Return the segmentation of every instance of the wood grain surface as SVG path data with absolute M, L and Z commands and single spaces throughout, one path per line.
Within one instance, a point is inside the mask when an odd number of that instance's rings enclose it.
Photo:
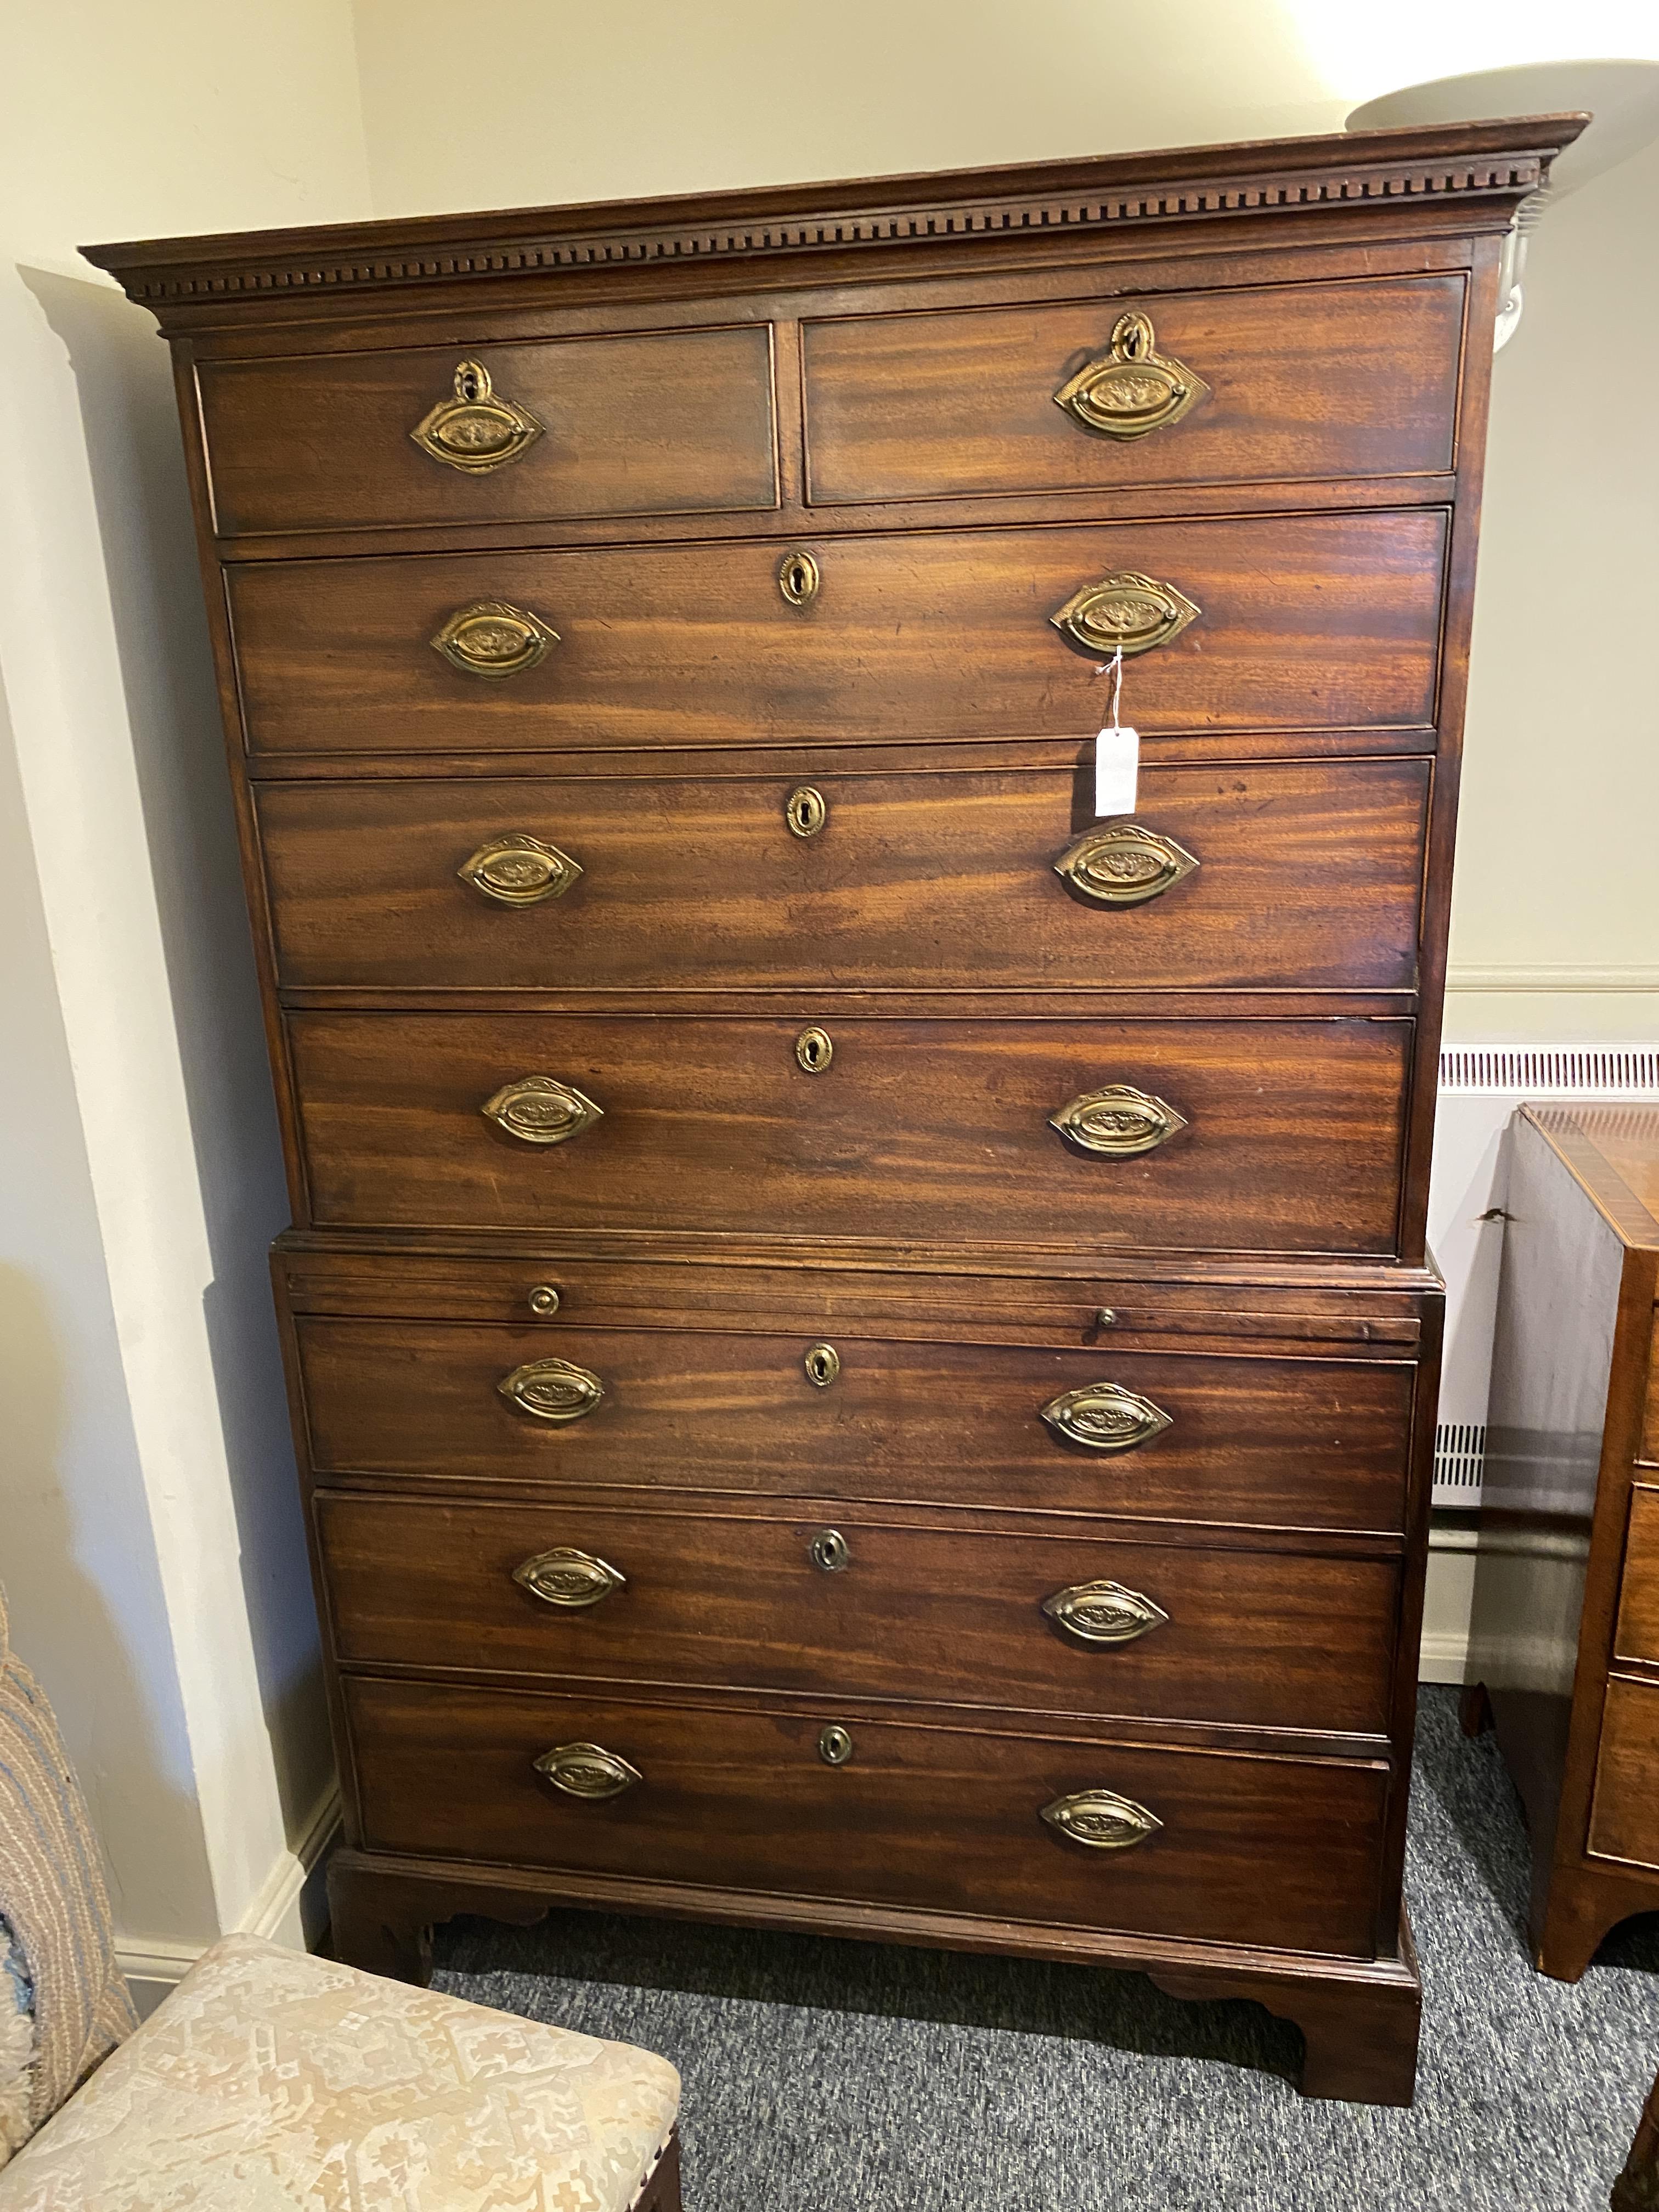
M 495 1505 L 325 1496 L 315 1506 L 342 1663 L 489 1670 L 625 1682 L 744 1686 L 821 1696 L 842 1695 L 1380 1735 L 1386 1729 L 1399 1567 L 1396 1560 L 1223 1550 L 1083 1537 L 1022 1536 L 883 1524 L 863 1508 L 836 1515 L 848 1564 L 831 1572 L 814 1564 L 812 1541 L 826 1524 L 820 1514 L 624 1511 L 585 1504 Z M 1133 1642 L 1090 1645 L 1066 1633 L 1041 1610 L 1055 1592 L 1105 1579 L 1148 1598 L 1170 1617 Z M 579 1549 L 624 1575 L 624 1586 L 580 1610 L 553 1607 L 513 1580 L 516 1566 L 557 1546 Z
M 817 1737 L 836 1711 L 702 1711 L 582 1695 L 517 1694 L 346 1677 L 343 1686 L 371 1847 L 526 1867 L 586 1868 L 778 1891 L 1359 1955 L 1374 1955 L 1381 1811 L 1388 1770 L 1370 1764 L 1249 1757 L 957 1729 L 925 1720 L 857 1723 L 851 1760 L 832 1768 L 817 1755 Z M 1126 1850 L 1093 1850 L 1058 1837 L 1039 1815 L 1058 1796 L 1103 1786 L 1144 1806 L 1164 1824 L 1146 1843 Z M 631 1760 L 643 1782 L 607 1802 L 574 1802 L 542 1781 L 532 1761 L 551 1746 L 591 1741 Z
M 1204 611 L 1182 634 L 1128 664 L 1122 718 L 1154 736 L 1337 729 L 1423 732 L 1434 723 L 1446 516 L 1426 510 L 811 539 L 823 584 L 807 607 L 785 602 L 775 574 L 789 541 L 244 564 L 225 572 L 246 742 L 252 754 L 532 751 L 598 744 L 640 749 L 858 738 L 982 738 L 1093 734 L 1108 707 L 1091 660 L 1066 644 L 1048 620 L 1081 586 L 1128 570 L 1176 586 Z M 561 638 L 538 665 L 507 679 L 483 679 L 451 666 L 429 642 L 454 611 L 476 601 L 505 601 L 533 614 Z
M 803 1072 L 794 1048 L 813 1012 L 808 1000 L 792 1021 L 634 1017 L 299 1014 L 289 1021 L 315 1219 L 333 1225 L 696 1227 L 741 1234 L 1027 1243 L 1385 1254 L 1395 1249 L 1409 1021 L 1218 1023 L 834 1019 L 832 1063 L 819 1075 Z M 1189 1125 L 1155 1151 L 1122 1159 L 1076 1152 L 1048 1121 L 1073 1098 L 1116 1084 L 1164 1099 Z M 598 1103 L 605 1117 L 559 1146 L 527 1145 L 502 1133 L 480 1110 L 501 1086 L 532 1075 L 551 1076 Z
M 1059 769 L 875 775 L 825 774 L 805 761 L 799 777 L 559 778 L 263 784 L 256 796 L 281 981 L 290 987 L 583 990 L 764 989 L 818 986 L 880 990 L 1110 988 L 1407 990 L 1413 987 L 1431 766 L 1419 759 L 1147 768 L 1134 819 L 1198 859 L 1198 871 L 1140 906 L 1091 903 L 1054 872 L 1075 836 L 1095 825 L 1091 773 Z M 556 845 L 584 871 L 562 895 L 523 908 L 495 902 L 459 877 L 459 866 L 491 840 L 516 831 Z M 789 793 L 803 785 L 819 791 L 829 810 L 823 830 L 804 839 L 786 827 Z
M 821 1497 L 1256 1526 L 1400 1532 L 1415 1368 L 1407 1363 L 1134 1352 L 1105 1342 L 1087 1351 L 898 1340 L 836 1328 L 840 1374 L 827 1390 L 808 1382 L 802 1364 L 812 1336 L 738 1333 L 706 1314 L 693 1328 L 601 1328 L 558 1322 L 549 1328 L 299 1316 L 296 1322 L 312 1463 L 319 1477 L 348 1473 L 633 1488 L 661 1499 L 693 1492 Z M 1105 1381 L 1134 1390 L 1170 1417 L 1170 1427 L 1130 1450 L 1103 1454 L 1055 1435 L 1040 1418 L 1042 1407 L 1070 1389 Z M 588 1418 L 559 1427 L 523 1415 L 495 1388 L 520 1363 L 561 1358 L 599 1376 L 606 1396 Z
M 945 313 L 874 315 L 805 321 L 802 331 L 810 499 L 821 503 L 930 498 L 939 494 L 1070 490 L 1140 484 L 1411 475 L 1449 468 L 1466 286 L 1460 275 L 1401 280 L 1121 295 L 1110 300 L 980 306 Z M 1210 392 L 1178 421 L 1129 441 L 1089 431 L 1053 402 L 1056 391 L 1090 361 L 1106 358 L 1117 316 L 1132 309 L 1151 317 L 1158 350 L 1204 380 Z
M 1588 1851 L 1594 1856 L 1626 1862 L 1651 1872 L 1659 1871 L 1659 1796 L 1656 1796 L 1655 1778 L 1659 1775 L 1659 1682 L 1615 1675 L 1607 1681 L 1589 1826 Z
M 216 527 L 221 535 L 471 523 L 772 507 L 777 496 L 769 329 L 751 325 L 561 339 L 538 343 L 452 343 L 205 363 L 197 374 Z M 472 474 L 434 459 L 410 434 L 437 404 L 453 398 L 457 366 L 470 358 L 488 370 L 498 397 L 520 404 L 544 428 L 520 456 L 484 474 Z

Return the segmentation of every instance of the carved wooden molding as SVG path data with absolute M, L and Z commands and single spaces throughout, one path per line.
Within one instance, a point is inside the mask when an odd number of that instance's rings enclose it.
M 458 217 L 86 248 L 87 258 L 115 274 L 135 302 L 194 305 L 287 292 L 418 285 L 510 275 L 924 244 L 975 237 L 1084 232 L 1115 226 L 1184 222 L 1321 207 L 1487 198 L 1510 204 L 1540 186 L 1553 154 L 1577 134 L 1577 118 L 1553 118 L 1203 149 L 1181 155 L 1181 173 L 1158 175 L 1164 155 L 894 179 L 872 184 L 864 205 L 848 207 L 844 184 L 514 214 L 509 216 Z

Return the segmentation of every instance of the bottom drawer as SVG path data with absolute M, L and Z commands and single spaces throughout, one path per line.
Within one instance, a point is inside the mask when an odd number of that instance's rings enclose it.
M 344 1684 L 368 1848 L 528 1868 L 550 1868 L 1361 1957 L 1374 1956 L 1388 1766 L 1382 1762 L 1330 1762 L 951 1729 L 911 1720 L 847 1720 L 849 1756 L 830 1765 L 819 1747 L 830 1710 L 805 1717 L 745 1705 L 716 1709 L 549 1694 L 505 1694 L 350 1678 Z M 1121 1848 L 1077 1841 L 1043 1814 L 1066 1799 L 1103 1790 L 1152 1816 L 1149 1831 Z M 638 1778 L 604 1798 L 567 1795 L 536 1770 L 538 1757 L 564 1745 L 597 1746 Z M 1081 1808 L 1111 1832 L 1139 1824 L 1108 1804 Z

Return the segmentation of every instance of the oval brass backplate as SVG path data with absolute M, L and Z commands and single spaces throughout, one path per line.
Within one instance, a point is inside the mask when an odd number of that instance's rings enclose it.
M 428 642 L 459 671 L 492 680 L 510 678 L 538 665 L 559 635 L 530 612 L 508 603 L 480 600 L 456 611 Z
M 1165 1101 L 1125 1085 L 1114 1085 L 1076 1097 L 1048 1117 L 1050 1126 L 1077 1149 L 1097 1157 L 1126 1158 L 1145 1153 L 1162 1145 L 1188 1126 L 1185 1118 Z
M 1198 860 L 1175 841 L 1130 820 L 1105 823 L 1084 833 L 1054 864 L 1054 872 L 1085 897 L 1100 904 L 1120 907 L 1137 905 L 1160 896 L 1200 867 Z
M 643 1780 L 641 1771 L 624 1758 L 590 1741 L 574 1741 L 550 1749 L 533 1760 L 534 1768 L 565 1795 L 584 1800 L 599 1801 L 613 1797 Z
M 479 848 L 457 871 L 459 878 L 494 902 L 511 907 L 526 907 L 562 896 L 584 872 L 579 863 L 554 846 L 526 833 L 512 833 L 497 838 Z
M 1114 1452 L 1134 1449 L 1172 1425 L 1172 1417 L 1146 1398 L 1111 1381 L 1082 1386 L 1060 1395 L 1041 1408 L 1040 1417 L 1054 1432 L 1072 1442 L 1101 1451 Z
M 556 1425 L 585 1418 L 599 1406 L 605 1393 L 598 1376 L 563 1359 L 551 1358 L 521 1364 L 497 1383 L 498 1393 L 518 1410 L 532 1417 Z
M 803 1364 L 807 1379 L 819 1388 L 826 1388 L 835 1381 L 841 1370 L 841 1362 L 836 1348 L 827 1342 L 820 1342 L 810 1346 L 804 1357 Z
M 512 1579 L 534 1596 L 554 1607 L 569 1610 L 585 1609 L 599 1603 L 627 1583 L 625 1576 L 603 1559 L 573 1547 L 561 1546 L 528 1558 L 513 1571 Z
M 849 1732 L 840 1724 L 828 1724 L 821 1731 L 817 1740 L 817 1748 L 820 1758 L 827 1764 L 836 1765 L 847 1763 L 853 1755 L 853 1740 Z
M 1177 421 L 1210 392 L 1205 381 L 1177 360 L 1158 353 L 1152 319 L 1140 311 L 1122 313 L 1113 330 L 1108 354 L 1088 363 L 1054 392 L 1054 402 L 1085 428 L 1121 440 L 1135 439 Z
M 813 555 L 803 550 L 796 550 L 784 554 L 776 571 L 780 591 L 786 602 L 793 607 L 804 607 L 816 597 L 821 582 L 820 568 Z
M 603 1109 L 578 1090 L 547 1075 L 520 1078 L 504 1085 L 481 1106 L 480 1112 L 507 1134 L 525 1143 L 552 1146 L 570 1140 L 603 1117 Z
M 1067 643 L 1096 659 L 1108 659 L 1119 651 L 1131 658 L 1168 642 L 1200 616 L 1201 609 L 1175 587 L 1138 572 L 1120 572 L 1082 588 L 1048 618 Z
M 1063 1837 L 1095 1850 L 1123 1850 L 1140 1844 L 1162 1827 L 1162 1822 L 1144 1806 L 1106 1789 L 1094 1789 L 1057 1798 L 1041 1808 L 1041 1818 Z
M 543 433 L 544 426 L 525 406 L 494 393 L 490 373 L 483 364 L 471 359 L 460 361 L 453 375 L 453 395 L 435 404 L 409 435 L 432 459 L 468 474 L 484 474 L 519 458 Z
M 527 1302 L 531 1310 L 539 1317 L 551 1317 L 558 1313 L 562 1303 L 561 1293 L 556 1286 L 550 1284 L 534 1285 L 528 1294 Z
M 1056 1626 L 1081 1642 L 1096 1645 L 1115 1645 L 1131 1643 L 1169 1622 L 1169 1616 L 1155 1601 L 1141 1593 L 1109 1580 L 1101 1579 L 1058 1590 L 1042 1601 L 1042 1610 Z
M 786 824 L 793 835 L 803 840 L 818 835 L 825 825 L 828 812 L 827 803 L 820 791 L 812 787 L 799 787 L 789 793 L 784 810 Z
M 840 1572 L 850 1565 L 850 1549 L 842 1532 L 834 1528 L 823 1528 L 815 1533 L 809 1544 L 809 1554 L 815 1567 L 826 1573 Z
M 802 1030 L 795 1041 L 794 1050 L 797 1061 L 803 1070 L 811 1074 L 819 1074 L 828 1069 L 834 1057 L 834 1043 L 827 1031 L 818 1026 Z

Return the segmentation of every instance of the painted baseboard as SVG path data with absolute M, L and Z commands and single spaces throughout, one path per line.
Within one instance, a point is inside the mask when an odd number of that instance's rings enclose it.
M 1642 994 L 1659 991 L 1659 968 L 1650 964 L 1583 966 L 1553 963 L 1533 966 L 1506 964 L 1486 966 L 1452 963 L 1448 969 L 1446 988 L 1450 992 L 1583 993 Z
M 278 1855 L 259 1889 L 230 1932 L 252 1933 L 297 1950 L 312 1948 L 328 1923 L 324 1886 L 327 1858 L 340 1832 L 341 1811 L 337 1786 L 332 1784 L 318 1802 L 294 1846 Z M 191 1967 L 208 1946 L 117 1936 L 117 1961 L 128 1981 L 141 2015 L 148 2015 Z

